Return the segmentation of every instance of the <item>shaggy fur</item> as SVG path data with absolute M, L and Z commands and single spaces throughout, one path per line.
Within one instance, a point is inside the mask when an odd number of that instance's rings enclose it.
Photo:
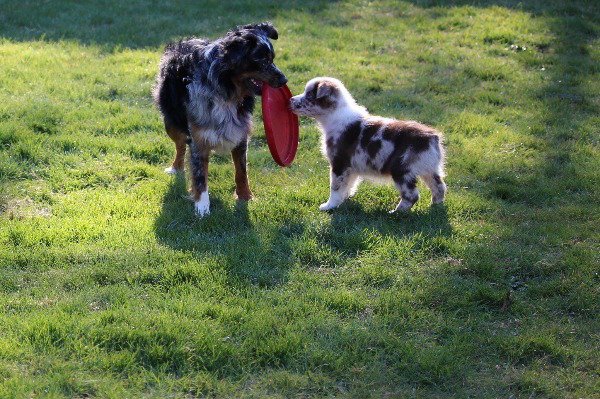
M 337 207 L 355 191 L 358 184 L 362 178 L 391 178 L 400 192 L 401 200 L 393 212 L 399 210 L 408 211 L 420 197 L 416 187 L 417 177 L 420 177 L 432 192 L 432 204 L 442 203 L 446 192 L 446 186 L 443 180 L 444 172 L 443 168 L 444 156 L 441 134 L 431 127 L 412 121 L 401 121 L 369 115 L 366 109 L 358 105 L 341 82 L 335 78 L 323 77 L 313 79 L 307 83 L 304 93 L 290 99 L 290 109 L 297 114 L 314 117 L 317 121 L 323 133 L 323 151 L 330 164 L 330 198 L 319 207 L 324 211 Z
M 248 185 L 246 166 L 247 143 L 252 126 L 252 114 L 254 107 L 254 96 L 259 93 L 263 81 L 274 87 L 279 87 L 287 83 L 287 78 L 273 63 L 275 55 L 273 46 L 269 39 L 278 39 L 278 33 L 271 23 L 263 23 L 242 26 L 213 41 L 193 38 L 170 44 L 166 48 L 160 63 L 159 72 L 153 94 L 155 102 L 162 115 L 167 133 L 175 143 L 176 155 L 171 167 L 166 169 L 167 174 L 183 171 L 186 146 L 189 142 L 192 190 L 197 215 L 202 216 L 209 214 L 209 200 L 207 184 L 207 170 L 211 150 L 231 151 L 235 169 L 236 193 L 239 199 L 248 200 L 253 196 Z

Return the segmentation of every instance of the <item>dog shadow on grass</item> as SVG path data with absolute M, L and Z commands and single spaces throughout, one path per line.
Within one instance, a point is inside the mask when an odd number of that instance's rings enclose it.
M 368 209 L 363 206 L 362 202 L 350 199 L 332 214 L 332 225 L 335 230 L 342 229 L 346 226 L 351 226 L 355 229 L 369 229 L 374 230 L 383 235 L 401 239 L 414 234 L 422 234 L 428 236 L 449 236 L 452 232 L 452 227 L 449 222 L 447 204 L 439 204 L 416 207 L 407 212 L 400 211 L 392 213 L 386 209 Z
M 383 210 L 364 209 L 360 202 L 353 200 L 348 201 L 339 208 L 328 214 L 329 222 L 322 223 L 323 219 L 315 207 L 315 215 L 305 218 L 292 216 L 286 220 L 277 223 L 248 212 L 248 203 L 239 201 L 232 206 L 223 202 L 220 191 L 211 197 L 211 215 L 200 219 L 195 215 L 186 190 L 186 179 L 182 176 L 175 176 L 163 198 L 161 211 L 155 222 L 155 234 L 160 243 L 172 249 L 190 254 L 199 261 L 217 260 L 219 268 L 226 271 L 230 284 L 252 285 L 268 288 L 287 282 L 290 269 L 298 266 L 309 269 L 334 268 L 345 264 L 371 248 L 372 240 L 403 240 L 416 238 L 423 242 L 450 235 L 452 231 L 445 205 L 423 208 L 404 214 L 391 214 Z
M 417 208 L 409 212 L 399 212 L 391 213 L 386 209 L 372 209 L 362 204 L 365 202 L 351 199 L 330 213 L 330 225 L 327 230 L 331 233 L 318 235 L 320 244 L 339 253 L 343 264 L 348 262 L 366 252 L 376 250 L 378 246 L 393 243 L 398 244 L 409 241 L 422 243 L 432 248 L 435 253 L 431 253 L 432 256 L 445 256 L 444 246 L 439 244 L 446 238 L 450 236 L 453 230 L 449 221 L 447 208 L 445 204 Z
M 220 199 L 222 192 L 211 196 L 211 213 L 207 217 L 199 218 L 195 215 L 187 191 L 185 178 L 179 174 L 172 180 L 168 189 L 163 198 L 161 211 L 155 222 L 155 234 L 160 243 L 175 250 L 191 254 L 199 261 L 216 259 L 219 267 L 225 270 L 231 283 L 244 285 L 250 284 L 268 288 L 286 281 L 288 272 L 293 263 L 290 237 L 302 232 L 302 226 L 296 222 L 280 226 L 269 225 L 257 226 L 250 217 L 247 202 L 237 201 L 233 207 Z

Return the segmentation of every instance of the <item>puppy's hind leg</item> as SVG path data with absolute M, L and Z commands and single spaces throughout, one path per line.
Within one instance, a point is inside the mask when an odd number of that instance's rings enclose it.
M 439 204 L 444 201 L 445 195 L 447 189 L 446 185 L 443 180 L 443 179 L 439 173 L 432 173 L 434 174 L 420 176 L 430 189 L 432 196 L 431 204 Z
M 394 181 L 399 191 L 401 196 L 401 200 L 395 209 L 391 213 L 398 211 L 406 212 L 410 210 L 414 204 L 418 201 L 419 197 L 419 193 L 416 187 L 417 180 L 416 177 L 407 174 L 400 176 L 393 176 Z
M 165 128 L 168 135 L 173 141 L 175 144 L 176 154 L 171 167 L 166 168 L 165 172 L 169 174 L 173 174 L 184 171 L 184 162 L 186 150 L 187 136 L 183 131 L 172 125 L 165 122 Z
M 347 169 L 339 175 L 330 170 L 330 195 L 328 201 L 320 205 L 319 209 L 322 211 L 327 211 L 337 207 L 347 199 L 355 188 L 358 180 L 358 175 L 352 172 L 348 169 Z

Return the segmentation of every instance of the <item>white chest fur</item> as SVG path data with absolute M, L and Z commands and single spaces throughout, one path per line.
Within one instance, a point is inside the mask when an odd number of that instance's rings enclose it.
M 248 137 L 252 127 L 252 115 L 247 112 L 240 112 L 239 104 L 229 101 L 225 101 L 216 96 L 211 96 L 200 85 L 190 84 L 188 87 L 190 99 L 187 109 L 189 118 L 190 130 L 194 137 L 207 143 L 216 150 L 228 151 L 232 149 Z

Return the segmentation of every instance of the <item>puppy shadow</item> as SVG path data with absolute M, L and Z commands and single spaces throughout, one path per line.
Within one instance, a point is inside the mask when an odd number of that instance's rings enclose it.
M 339 207 L 329 212 L 330 218 L 329 234 L 323 234 L 319 235 L 320 244 L 343 254 L 346 261 L 357 257 L 364 251 L 370 250 L 373 237 L 376 236 L 378 241 L 384 241 L 390 239 L 397 241 L 406 240 L 417 240 L 429 243 L 433 256 L 443 256 L 446 252 L 444 238 L 451 237 L 453 230 L 448 217 L 448 207 L 444 204 L 439 204 L 418 208 L 408 212 L 399 212 L 391 213 L 386 209 L 366 207 L 356 200 L 350 199 Z
M 438 235 L 447 236 L 452 233 L 452 227 L 449 222 L 447 206 L 444 203 L 415 208 L 409 211 L 402 211 L 390 212 L 390 210 L 378 208 L 376 209 L 367 209 L 360 203 L 351 199 L 332 214 L 332 225 L 341 227 L 344 224 L 349 223 L 356 226 L 376 228 L 381 234 L 393 236 L 400 238 L 403 236 L 410 235 L 418 232 L 430 235 Z
M 293 262 L 290 245 L 293 236 L 302 233 L 303 227 L 299 224 L 287 224 L 283 227 L 267 223 L 254 223 L 248 211 L 248 202 L 244 201 L 226 202 L 222 200 L 224 193 L 211 193 L 210 215 L 200 218 L 196 215 L 186 187 L 186 180 L 181 174 L 173 177 L 168 188 L 163 197 L 161 210 L 154 224 L 155 235 L 160 243 L 174 250 L 190 256 L 196 261 L 214 265 L 216 259 L 215 273 L 226 273 L 228 285 L 241 286 L 253 285 L 265 288 L 270 288 L 285 282 Z

